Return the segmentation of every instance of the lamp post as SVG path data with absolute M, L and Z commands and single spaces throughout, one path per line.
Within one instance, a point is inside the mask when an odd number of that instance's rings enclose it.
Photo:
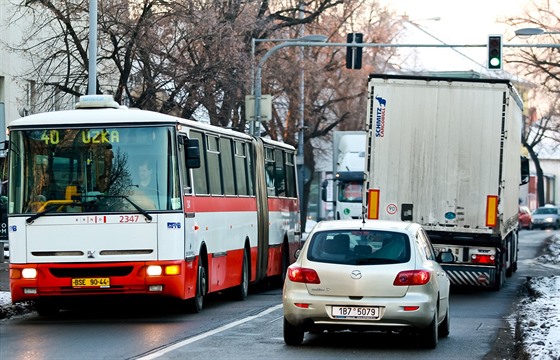
M 89 3 L 89 49 L 88 72 L 88 95 L 93 95 L 97 94 L 96 80 L 97 74 L 96 67 L 97 45 L 97 0 L 90 0 Z
M 325 44 L 326 36 L 322 35 L 307 35 L 296 39 L 286 40 L 280 44 L 275 46 L 267 51 L 258 63 L 254 77 L 255 115 L 255 120 L 251 127 L 253 136 L 260 136 L 261 113 L 262 81 L 262 67 L 264 63 L 273 53 L 282 48 L 290 46 L 320 46 Z M 300 210 L 302 207 L 304 180 L 304 113 L 304 88 L 303 65 L 300 71 L 300 118 L 298 136 L 298 143 L 296 159 L 296 165 L 298 172 L 298 191 L 300 203 Z M 252 57 L 254 60 L 255 45 L 255 41 L 283 41 L 278 39 L 253 39 L 252 44 Z M 302 218 L 300 223 L 304 224 L 304 219 Z M 303 212 L 301 214 L 303 218 Z
M 256 68 L 254 76 L 255 115 L 255 119 L 252 134 L 256 136 L 260 136 L 261 108 L 262 86 L 262 68 L 267 59 L 274 53 L 280 49 L 285 47 L 296 46 L 326 46 L 325 40 L 328 38 L 323 35 L 307 35 L 300 38 L 284 40 L 278 39 L 253 39 L 253 45 L 255 41 L 283 41 L 282 43 L 275 46 L 267 51 L 259 61 Z M 253 52 L 252 56 L 254 57 L 254 45 L 253 48 Z
M 326 38 L 324 35 L 307 35 L 301 38 L 286 40 L 279 44 L 268 50 L 260 60 L 257 66 L 254 77 L 255 113 L 255 125 L 251 132 L 254 136 L 259 136 L 260 132 L 260 122 L 261 118 L 260 111 L 262 92 L 261 86 L 262 78 L 262 67 L 267 59 L 275 52 L 284 47 L 303 46 L 340 47 L 346 47 L 350 46 L 366 48 L 486 48 L 487 44 L 393 44 L 361 43 L 329 43 L 325 42 Z M 560 44 L 503 44 L 503 47 L 523 47 L 546 48 L 560 48 Z M 271 41 L 283 41 L 278 39 L 269 39 Z M 258 39 L 265 42 L 267 39 Z

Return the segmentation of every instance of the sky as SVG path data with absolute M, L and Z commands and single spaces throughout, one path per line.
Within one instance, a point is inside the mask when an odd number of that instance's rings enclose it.
M 472 44 L 482 45 L 487 43 L 488 35 L 504 35 L 504 43 L 508 42 L 513 34 L 506 25 L 499 23 L 507 17 L 522 14 L 525 8 L 530 7 L 532 0 L 475 0 L 465 1 L 433 0 L 380 0 L 382 4 L 394 10 L 397 15 L 406 15 L 411 22 L 419 26 L 423 31 L 410 24 L 404 38 L 399 43 L 415 44 L 438 43 L 434 36 L 447 44 L 461 45 Z M 410 65 L 420 70 L 441 71 L 461 71 L 474 70 L 480 72 L 485 69 L 486 55 L 486 48 L 459 48 L 455 51 L 451 49 L 419 49 L 413 50 L 419 54 L 416 58 L 410 59 Z M 516 39 L 510 39 L 514 43 L 521 43 Z M 458 52 L 467 55 L 462 57 Z

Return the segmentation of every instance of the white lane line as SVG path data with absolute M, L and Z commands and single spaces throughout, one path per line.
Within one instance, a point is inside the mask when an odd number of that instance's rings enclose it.
M 242 324 L 266 315 L 274 311 L 282 308 L 282 304 L 278 304 L 278 305 L 271 307 L 256 315 L 253 315 L 248 317 L 225 325 L 221 327 L 196 336 L 182 341 L 174 344 L 142 357 L 137 358 L 137 360 L 151 360 L 163 356 L 163 355 L 187 345 L 219 333 Z

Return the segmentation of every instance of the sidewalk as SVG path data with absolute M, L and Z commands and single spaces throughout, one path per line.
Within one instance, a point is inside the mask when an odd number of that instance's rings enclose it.
M 9 282 L 9 269 L 8 271 L 9 264 L 9 260 L 7 259 L 3 259 L 3 262 L 0 262 L 0 292 L 3 291 L 9 292 L 10 291 Z

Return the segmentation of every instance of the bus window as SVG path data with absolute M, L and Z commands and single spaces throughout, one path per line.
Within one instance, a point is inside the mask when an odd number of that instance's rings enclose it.
M 194 192 L 197 194 L 209 194 L 208 188 L 208 184 L 206 174 L 206 151 L 203 151 L 200 155 L 200 167 L 192 170 L 193 174 L 193 182 Z M 191 139 L 198 139 L 200 147 L 200 149 L 206 149 L 206 147 L 202 133 L 191 131 L 189 135 Z
M 265 148 L 265 165 L 266 177 L 267 191 L 269 196 L 276 196 L 275 177 L 275 168 L 274 153 L 273 149 Z
M 286 196 L 286 183 L 284 159 L 284 152 L 280 149 L 275 149 L 275 187 L 277 196 Z
M 232 150 L 232 140 L 228 138 L 220 138 L 220 148 L 221 172 L 223 176 L 223 180 L 224 190 L 225 195 L 236 195 L 234 170 Z
M 249 193 L 247 169 L 246 143 L 238 141 L 235 141 L 235 159 L 234 157 L 235 167 L 236 183 L 237 193 L 240 195 L 249 195 Z
M 296 174 L 294 158 L 294 154 L 290 152 L 285 152 L 286 160 L 286 177 L 287 197 L 293 198 L 297 198 L 297 193 Z
M 208 176 L 210 188 L 209 189 L 211 194 L 216 195 L 222 195 L 223 193 L 220 166 L 220 161 L 219 144 L 218 137 L 211 135 L 207 135 L 206 137 L 207 141 L 207 162 Z
M 46 210 L 50 213 L 71 212 L 123 211 L 132 206 L 130 201 L 134 193 L 139 189 L 138 180 L 135 176 L 137 168 L 142 161 L 150 158 L 151 162 L 155 197 L 154 202 L 145 206 L 143 210 L 175 210 L 181 208 L 176 161 L 175 129 L 169 126 L 128 128 L 23 130 L 15 133 L 11 140 L 21 150 L 14 153 L 13 171 L 15 184 L 22 184 L 11 188 L 10 198 L 18 199 L 9 210 L 18 213 L 33 213 Z M 150 154 L 145 153 L 147 148 L 151 150 Z M 171 148 L 174 152 L 168 153 Z

